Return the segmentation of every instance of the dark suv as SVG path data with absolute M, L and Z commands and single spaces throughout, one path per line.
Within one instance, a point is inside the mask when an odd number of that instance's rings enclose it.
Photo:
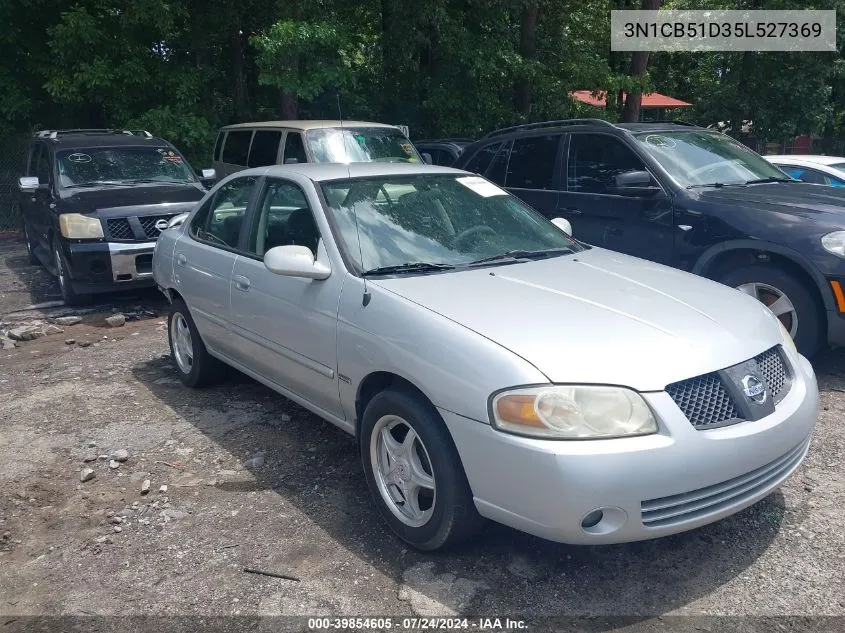
M 753 295 L 773 310 L 805 356 L 813 354 L 827 341 L 834 345 L 845 345 L 845 189 L 807 184 L 796 181 L 739 142 L 721 133 L 687 124 L 669 123 L 612 124 L 598 119 L 579 119 L 526 125 L 494 131 L 466 149 L 453 166 L 483 175 L 520 197 L 549 218 L 562 217 L 568 219 L 578 240 L 703 275 Z
M 93 293 L 153 284 L 151 265 L 155 240 L 173 217 L 192 208 L 215 177 L 213 170 L 205 170 L 199 177 L 173 145 L 144 131 L 112 130 L 38 131 L 27 147 L 23 177 L 19 183 L 21 193 L 20 204 L 30 260 L 34 264 L 40 262 L 57 276 L 64 301 L 68 304 L 79 303 Z

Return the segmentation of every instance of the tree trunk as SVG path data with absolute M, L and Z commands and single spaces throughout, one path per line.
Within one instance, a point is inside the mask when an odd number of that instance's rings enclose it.
M 233 99 L 234 111 L 237 121 L 245 121 L 248 117 L 245 85 L 244 70 L 243 50 L 239 16 L 235 15 L 230 28 L 231 64 L 231 68 L 233 87 Z
M 536 44 L 536 38 L 538 14 L 538 0 L 525 0 L 522 11 L 521 24 L 521 34 L 519 51 L 522 58 L 527 61 L 534 61 L 537 55 Z M 517 112 L 525 116 L 529 115 L 532 98 L 532 82 L 527 78 L 523 77 L 515 82 L 514 91 L 514 106 Z
M 281 118 L 284 120 L 298 120 L 298 99 L 295 93 L 290 90 L 282 90 L 281 95 Z
M 637 122 L 640 118 L 642 95 L 641 91 L 630 91 L 625 100 L 625 104 L 622 115 L 622 122 Z M 633 78 L 643 77 L 646 73 L 647 65 L 650 52 L 644 51 L 642 52 L 634 52 L 632 55 L 630 75 Z M 641 10 L 658 10 L 661 4 L 661 0 L 642 0 Z

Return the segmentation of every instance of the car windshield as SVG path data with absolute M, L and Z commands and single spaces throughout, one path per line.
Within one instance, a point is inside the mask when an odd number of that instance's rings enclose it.
M 422 163 L 421 159 L 413 145 L 397 128 L 361 127 L 346 128 L 328 127 L 308 130 L 306 134 L 306 140 L 315 162 L 322 163 L 389 162 L 399 162 Z
M 131 184 L 139 182 L 181 183 L 194 182 L 196 178 L 182 156 L 175 151 L 165 147 L 101 147 L 69 150 L 58 153 L 57 158 L 60 185 L 66 188 L 71 188 L 111 184 Z
M 366 274 L 397 267 L 409 271 L 502 263 L 573 253 L 584 248 L 549 221 L 517 199 L 479 176 L 432 174 L 329 181 L 322 184 L 322 190 L 340 234 L 345 250 Z
M 735 184 L 744 184 L 750 181 L 787 178 L 783 172 L 743 144 L 723 134 L 700 130 L 666 131 L 635 134 L 636 139 L 647 152 L 652 155 L 673 178 L 684 187 L 697 186 Z
M 840 171 L 845 171 L 845 162 L 840 162 L 842 163 L 832 163 L 827 166 L 836 169 Z

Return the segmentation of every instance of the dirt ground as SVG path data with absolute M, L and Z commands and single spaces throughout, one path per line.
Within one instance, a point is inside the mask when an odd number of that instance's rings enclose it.
M 845 616 L 845 467 L 842 462 L 845 353 L 830 353 L 816 361 L 824 405 L 807 462 L 782 488 L 748 510 L 716 524 L 662 540 L 617 546 L 573 547 L 550 543 L 491 523 L 475 541 L 457 552 L 425 555 L 406 548 L 385 528 L 368 496 L 353 439 L 266 388 L 234 372 L 219 386 L 194 392 L 180 385 L 169 358 L 164 323 L 166 304 L 154 291 L 115 297 L 83 313 L 58 306 L 25 310 L 29 305 L 56 300 L 57 288 L 44 270 L 28 264 L 22 243 L 0 242 L 0 329 L 79 312 L 83 322 L 0 353 L 0 629 L 25 615 L 389 615 L 398 616 L 459 614 L 534 619 L 560 615 L 635 616 L 645 621 L 673 615 Z M 115 309 L 142 317 L 112 329 L 103 320 Z M 292 576 L 295 580 L 245 573 L 246 567 Z M 111 464 L 108 457 L 123 448 L 129 459 Z M 81 483 L 80 472 L 90 466 L 94 479 Z

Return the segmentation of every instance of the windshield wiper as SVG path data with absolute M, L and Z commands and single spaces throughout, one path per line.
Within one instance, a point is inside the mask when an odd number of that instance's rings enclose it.
M 753 179 L 745 182 L 746 185 L 755 184 L 760 184 L 780 182 L 794 182 L 794 180 L 790 178 L 778 177 L 766 177 L 768 178 Z
M 102 186 L 122 186 L 126 183 L 117 181 L 97 181 L 93 182 L 81 183 L 69 185 L 65 187 L 66 189 L 83 188 L 90 188 Z
M 524 250 L 512 250 L 496 255 L 469 262 L 468 266 L 474 266 L 501 261 L 507 263 L 515 261 L 543 259 L 557 255 L 574 252 L 569 248 L 554 248 L 556 249 L 536 250 L 532 251 Z
M 379 267 L 362 272 L 364 276 L 378 275 L 383 274 L 395 274 L 409 272 L 426 272 L 455 269 L 454 265 L 438 263 L 417 262 L 395 265 Z

